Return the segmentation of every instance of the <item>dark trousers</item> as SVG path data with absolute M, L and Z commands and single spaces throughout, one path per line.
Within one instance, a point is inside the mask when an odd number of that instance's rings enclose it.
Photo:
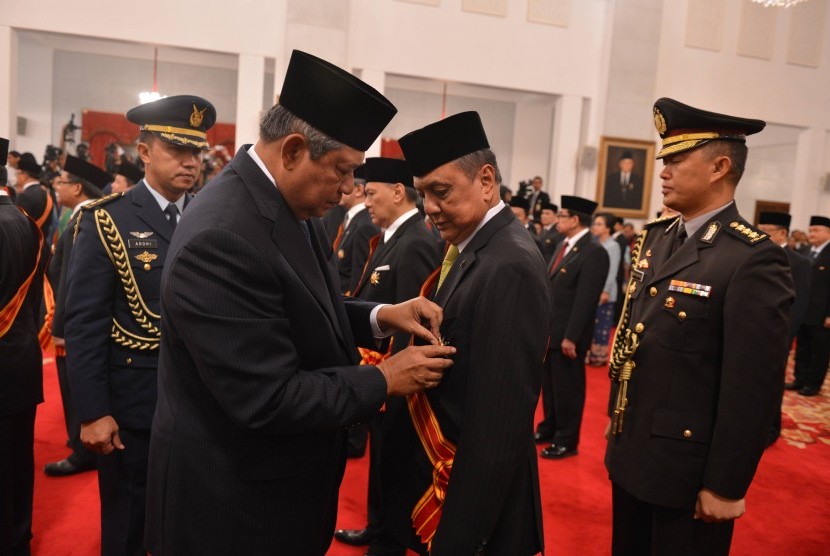
M 95 463 L 96 459 L 96 454 L 84 447 L 80 439 L 80 424 L 70 390 L 66 367 L 66 357 L 58 356 L 55 359 L 64 413 L 64 417 L 69 441 L 69 446 L 73 453 L 67 458 L 77 465 L 90 465 Z
M 554 351 L 548 351 L 545 359 L 542 386 L 542 391 L 543 419 L 537 426 L 536 432 L 545 437 L 553 437 L 556 430 L 556 416 L 554 404 L 554 400 L 552 374 L 552 359 L 554 355 Z
M 111 454 L 98 456 L 98 471 L 101 506 L 102 556 L 121 556 L 146 555 L 143 544 L 145 521 L 145 499 L 150 430 L 130 430 L 121 428 L 119 432 L 120 438 L 125 447 L 125 450 L 114 450 Z
M 830 329 L 822 326 L 802 325 L 797 336 L 797 344 L 795 364 L 795 382 L 804 387 L 821 389 L 830 361 Z
M 556 427 L 553 440 L 554 444 L 576 449 L 580 439 L 580 431 L 586 392 L 585 359 L 585 350 L 578 348 L 576 358 L 572 360 L 565 356 L 560 349 L 549 352 L 549 356 L 551 360 L 551 378 Z
M 374 532 L 379 531 L 383 519 L 381 467 L 382 463 L 382 439 L 384 422 L 383 413 L 379 412 L 372 416 L 369 424 L 370 430 L 369 450 L 370 454 L 368 486 L 368 498 L 367 509 L 369 529 Z
M 725 556 L 729 554 L 734 522 L 708 523 L 693 518 L 693 511 L 661 507 L 641 501 L 612 482 L 613 529 L 612 536 L 612 556 Z
M 13 414 L 0 417 L 0 554 L 16 555 L 30 555 L 30 542 L 31 538 L 34 471 L 34 456 L 33 451 L 36 404 L 30 408 Z

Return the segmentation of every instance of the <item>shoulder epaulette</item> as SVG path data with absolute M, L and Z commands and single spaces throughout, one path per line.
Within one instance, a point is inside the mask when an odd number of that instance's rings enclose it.
M 680 217 L 679 215 L 672 215 L 660 217 L 650 221 L 644 225 L 644 228 L 650 228 L 654 227 L 658 225 L 666 224 L 670 225 Z
M 751 245 L 755 245 L 769 238 L 767 234 L 751 225 L 742 219 L 740 220 L 731 221 L 726 228 L 732 235 L 742 240 L 746 243 Z
M 111 202 L 114 200 L 123 196 L 125 192 L 114 192 L 85 205 L 82 208 L 82 210 L 91 210 Z
M 125 192 L 114 192 L 85 205 L 81 209 L 76 218 L 73 239 L 73 244 L 77 237 L 84 211 L 92 210 L 96 208 L 104 205 L 114 200 L 123 196 Z

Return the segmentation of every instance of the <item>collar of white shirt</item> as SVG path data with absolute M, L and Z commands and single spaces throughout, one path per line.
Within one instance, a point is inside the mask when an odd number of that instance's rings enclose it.
M 485 216 L 470 236 L 457 245 L 459 252 L 463 252 L 464 249 L 483 226 L 501 210 L 505 207 L 505 203 L 500 200 L 497 205 L 489 209 Z
M 384 242 L 388 242 L 394 235 L 396 231 L 401 225 L 418 212 L 418 208 L 413 208 L 397 218 L 384 232 Z
M 167 207 L 171 202 L 164 197 L 150 185 L 145 176 L 144 180 L 146 187 L 158 204 L 161 210 L 165 211 Z M 177 201 L 173 202 L 177 207 L 179 212 L 179 220 L 184 209 L 185 195 L 182 195 Z

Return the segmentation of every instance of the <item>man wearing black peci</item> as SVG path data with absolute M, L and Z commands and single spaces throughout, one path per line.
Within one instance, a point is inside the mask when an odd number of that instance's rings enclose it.
M 241 147 L 232 161 L 198 194 L 179 225 L 169 251 L 162 280 L 162 339 L 159 361 L 159 398 L 153 423 L 148 480 L 146 548 L 153 554 L 325 554 L 333 537 L 339 488 L 346 462 L 346 427 L 371 417 L 390 395 L 402 395 L 438 385 L 443 370 L 451 365 L 452 348 L 436 344 L 441 308 L 421 297 L 395 306 L 342 299 L 334 266 L 325 259 L 325 231 L 319 218 L 353 188 L 353 170 L 362 164 L 364 153 L 397 111 L 385 97 L 349 73 L 310 54 L 293 51 L 278 103 L 262 117 L 259 142 Z M 382 338 L 397 330 L 411 331 L 436 345 L 410 347 L 373 366 L 358 366 L 356 344 L 384 351 Z

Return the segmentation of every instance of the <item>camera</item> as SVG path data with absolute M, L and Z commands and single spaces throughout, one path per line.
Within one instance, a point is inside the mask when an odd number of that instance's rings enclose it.
M 519 186 L 517 196 L 523 198 L 529 198 L 532 194 L 533 190 L 532 185 L 532 179 L 528 179 L 519 182 Z

